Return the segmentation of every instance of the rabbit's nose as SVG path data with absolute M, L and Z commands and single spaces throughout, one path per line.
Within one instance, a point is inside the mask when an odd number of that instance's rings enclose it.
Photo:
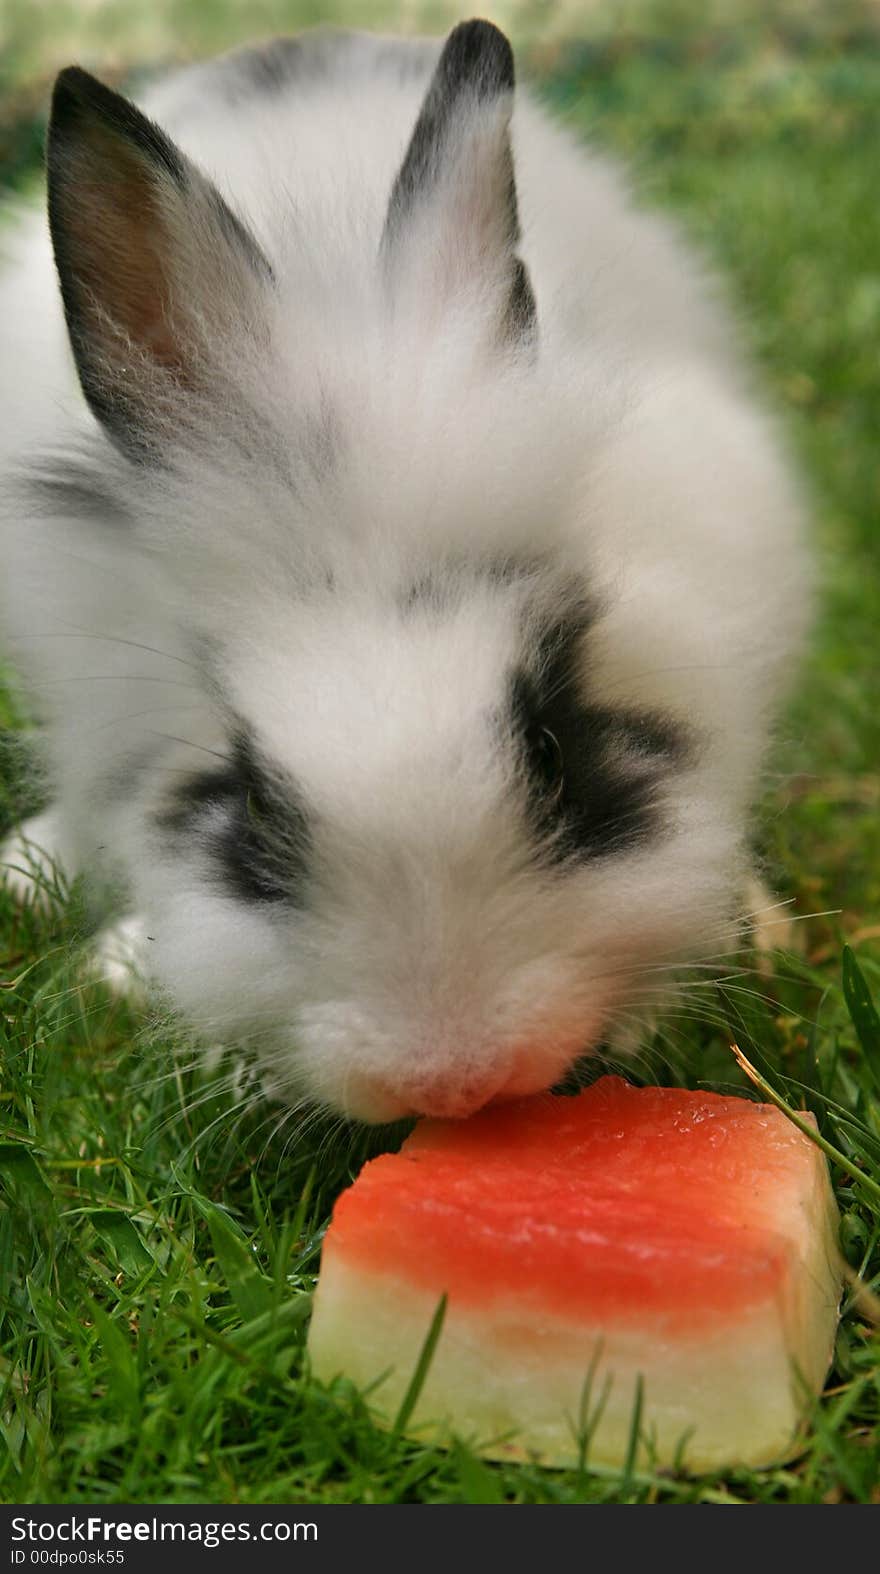
M 491 1102 L 501 1091 L 507 1080 L 506 1073 L 493 1072 L 463 1079 L 451 1077 L 422 1079 L 412 1087 L 411 1095 L 419 1114 L 438 1118 L 465 1118 Z
M 378 1103 L 398 1103 L 402 1113 L 442 1119 L 454 1119 L 467 1117 L 483 1107 L 499 1094 L 507 1079 L 505 1075 L 493 1072 L 466 1078 L 453 1076 L 425 1076 L 391 1080 L 371 1079 L 370 1090 Z

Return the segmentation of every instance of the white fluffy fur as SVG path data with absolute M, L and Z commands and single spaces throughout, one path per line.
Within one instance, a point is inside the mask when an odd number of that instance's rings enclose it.
M 79 391 L 68 347 L 43 213 L 25 213 L 2 237 L 9 261 L 0 281 L 1 614 L 11 660 L 45 720 L 57 801 L 51 848 L 71 870 L 123 874 L 153 975 L 208 1039 L 253 1040 L 263 1057 L 269 1089 L 377 1120 L 412 1109 L 459 1114 L 493 1096 L 548 1086 L 578 1052 L 622 1024 L 651 997 L 652 967 L 724 948 L 743 901 L 746 821 L 772 718 L 803 631 L 809 596 L 801 504 L 772 423 L 747 384 L 714 292 L 664 219 L 636 211 L 618 170 L 574 141 L 518 89 L 512 133 L 524 257 L 538 303 L 538 354 L 505 360 L 488 349 L 494 284 L 469 257 L 470 291 L 438 263 L 445 219 L 422 223 L 390 316 L 376 259 L 390 191 L 419 110 L 427 76 L 401 82 L 365 40 L 351 42 L 334 74 L 228 107 L 209 66 L 173 75 L 146 95 L 143 106 L 210 177 L 256 236 L 278 279 L 264 300 L 266 334 L 217 344 L 217 367 L 252 407 L 241 441 L 225 409 L 203 412 L 201 437 L 176 453 L 176 474 L 141 483 L 101 435 Z M 703 740 L 696 761 L 668 787 L 669 834 L 636 851 L 585 863 L 575 875 L 539 871 L 513 789 L 513 759 L 489 725 L 519 650 L 524 587 L 469 579 L 447 618 L 399 614 L 400 590 L 439 554 L 544 555 L 527 594 L 552 605 L 572 569 L 583 575 L 603 608 L 586 644 L 588 692 L 603 703 L 659 707 L 686 722 Z M 195 840 L 183 857 L 151 819 L 175 781 L 228 750 L 225 712 L 199 665 L 207 648 L 224 693 L 269 758 L 295 778 L 316 818 L 315 874 L 306 909 L 279 916 L 221 893 Z M 22 511 L 19 466 L 83 444 L 135 523 L 57 517 L 48 506 Z M 106 786 L 134 758 L 140 763 L 127 793 Z M 321 470 L 321 429 L 342 458 Z

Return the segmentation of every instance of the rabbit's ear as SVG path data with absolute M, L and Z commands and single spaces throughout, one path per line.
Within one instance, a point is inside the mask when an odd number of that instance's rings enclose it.
M 210 383 L 210 347 L 236 331 L 259 331 L 261 294 L 271 281 L 271 270 L 257 243 L 215 189 L 158 128 L 127 101 L 75 66 L 60 73 L 54 91 L 47 149 L 50 228 L 71 344 L 85 397 L 114 440 L 127 451 L 143 455 L 156 445 L 160 419 L 182 392 L 202 392 Z
M 510 129 L 514 82 L 513 55 L 506 37 L 489 22 L 473 21 L 457 25 L 446 41 L 394 186 L 382 239 L 382 258 L 393 299 L 407 296 L 431 317 L 473 297 L 488 303 L 500 339 L 531 337 L 535 330 L 535 304 L 526 270 L 516 251 L 519 229 Z

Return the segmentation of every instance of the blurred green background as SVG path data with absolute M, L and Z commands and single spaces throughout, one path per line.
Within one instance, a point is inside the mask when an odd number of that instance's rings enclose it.
M 852 1300 L 837 1345 L 835 1373 L 804 1457 L 786 1468 L 692 1483 L 653 1475 L 488 1467 L 458 1444 L 449 1452 L 391 1441 L 372 1427 L 361 1399 L 344 1388 L 325 1395 L 303 1376 L 302 1335 L 323 1220 L 365 1149 L 359 1138 L 319 1130 L 274 1143 L 265 1120 L 229 1124 L 223 1096 L 209 1097 L 188 1065 L 174 1071 L 170 1029 L 145 1042 L 141 1020 L 77 979 L 68 952 L 82 921 L 76 904 L 49 918 L 15 912 L 0 891 L 0 1438 L 0 1490 L 12 1501 L 568 1501 L 880 1502 L 880 1348 Z M 800 917 L 801 954 L 723 992 L 719 1013 L 695 1011 L 630 1068 L 651 1078 L 741 1086 L 726 1047 L 733 1031 L 792 1101 L 812 1108 L 845 1162 L 834 1167 L 848 1261 L 876 1285 L 880 1282 L 880 1021 L 841 973 L 842 942 L 855 946 L 869 988 L 880 985 L 880 240 L 880 11 L 873 0 L 699 1 L 499 0 L 487 10 L 517 45 L 520 74 L 581 134 L 625 157 L 643 201 L 673 211 L 727 280 L 764 381 L 781 408 L 812 499 L 823 596 L 814 640 L 766 773 L 755 838 L 771 881 Z M 144 69 L 320 22 L 442 32 L 471 6 L 262 0 L 0 0 L 0 182 L 22 191 L 36 183 L 53 71 L 76 60 L 118 85 Z M 0 760 L 0 830 L 23 810 L 28 789 L 8 741 Z M 23 722 L 0 688 L 0 728 Z

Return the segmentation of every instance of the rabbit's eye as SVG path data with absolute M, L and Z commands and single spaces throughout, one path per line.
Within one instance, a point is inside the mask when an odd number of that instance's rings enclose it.
M 254 826 L 260 827 L 264 824 L 266 816 L 264 808 L 257 793 L 252 789 L 248 789 L 245 796 L 245 807 L 248 818 Z
M 533 773 L 540 784 L 544 795 L 551 802 L 556 802 L 561 798 L 564 786 L 564 761 L 561 747 L 555 734 L 548 728 L 535 723 L 528 727 L 526 738 Z

